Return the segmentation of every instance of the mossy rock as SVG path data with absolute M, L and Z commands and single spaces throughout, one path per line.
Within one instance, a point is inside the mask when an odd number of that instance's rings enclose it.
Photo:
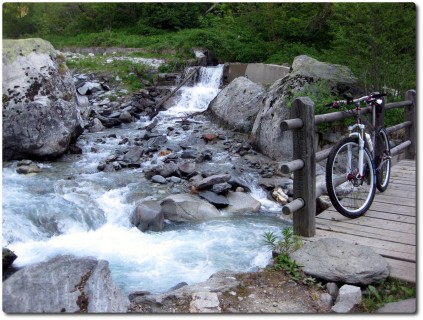
M 16 60 L 20 56 L 26 56 L 33 52 L 41 54 L 48 54 L 54 57 L 56 56 L 56 51 L 49 41 L 47 41 L 40 38 L 30 38 L 26 39 L 22 39 L 14 40 L 9 39 L 3 40 L 3 54 L 2 52 L 3 59 L 3 63 L 11 63 Z

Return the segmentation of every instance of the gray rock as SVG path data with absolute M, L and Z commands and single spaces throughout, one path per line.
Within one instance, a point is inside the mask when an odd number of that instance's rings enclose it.
M 123 111 L 119 116 L 119 120 L 123 123 L 128 123 L 132 122 L 132 115 L 127 111 Z
M 218 293 L 206 291 L 201 291 L 199 292 L 195 292 L 191 295 L 192 299 L 190 303 L 190 307 L 189 309 L 190 313 L 218 313 L 222 310 L 219 306 L 220 303 L 217 294 Z
M 227 197 L 222 196 L 210 191 L 203 191 L 198 193 L 201 198 L 203 198 L 212 204 L 217 208 L 224 208 L 228 206 L 229 205 L 229 201 L 225 198 Z
M 151 200 L 152 201 L 145 201 L 138 205 L 134 211 L 131 218 L 131 223 L 143 232 L 148 230 L 155 231 L 159 231 L 163 230 L 164 226 L 164 216 L 161 210 L 160 202 Z
M 81 95 L 83 96 L 86 95 L 90 95 L 96 92 L 104 91 L 100 83 L 92 82 L 87 81 L 81 86 L 77 88 L 77 92 Z
M 323 80 L 328 81 L 334 85 L 340 84 L 351 87 L 350 90 L 358 86 L 358 79 L 354 76 L 352 72 L 349 68 L 345 66 L 321 62 L 305 55 L 301 55 L 294 58 L 292 65 L 292 74 L 296 75 L 297 74 L 317 80 Z
M 64 56 L 57 53 L 49 42 L 39 39 L 23 39 L 19 40 L 3 40 L 3 68 L 2 72 L 3 80 L 2 84 L 3 98 L 3 159 L 7 160 L 38 157 L 57 157 L 67 151 L 69 144 L 83 132 L 83 122 L 76 101 L 76 92 L 72 77 L 64 62 Z
M 151 179 L 154 175 L 160 175 L 165 178 L 175 175 L 177 171 L 177 165 L 173 163 L 166 163 L 151 167 L 147 169 L 146 170 L 144 174 L 147 179 Z
M 306 274 L 318 278 L 333 282 L 340 282 L 349 284 L 366 285 L 376 282 L 389 276 L 389 272 L 388 265 L 385 259 L 375 252 L 369 247 L 351 244 L 335 238 L 326 238 L 321 240 L 306 243 L 302 248 L 292 253 L 290 257 L 298 263 Z
M 377 310 L 376 313 L 386 313 L 395 314 L 402 313 L 400 314 L 411 313 L 416 313 L 417 311 L 417 302 L 416 298 L 412 298 L 404 300 L 385 304 L 385 305 Z
M 92 119 L 94 120 L 91 120 L 88 126 L 88 131 L 92 133 L 99 132 L 103 131 L 105 128 L 100 120 L 96 118 Z
M 328 282 L 326 285 L 326 288 L 328 292 L 332 297 L 335 301 L 337 297 L 339 292 L 339 288 L 337 284 L 332 282 Z
M 214 206 L 208 202 L 194 195 L 188 194 L 174 194 L 176 195 L 171 195 L 162 200 L 160 204 L 162 209 L 160 210 L 164 214 L 164 218 L 175 222 L 179 222 L 198 221 L 220 217 L 222 216 L 219 210 Z
M 212 190 L 214 193 L 221 194 L 225 194 L 230 190 L 231 190 L 232 187 L 233 186 L 228 183 L 224 182 L 226 183 L 221 183 L 215 184 L 212 186 Z
M 246 193 L 242 192 L 228 192 L 227 198 L 229 202 L 229 206 L 224 211 L 234 214 L 240 214 L 255 213 L 259 211 L 261 206 L 261 203 L 250 195 Z
M 26 162 L 24 163 L 23 164 L 22 161 L 19 163 L 18 164 L 16 170 L 17 173 L 22 174 L 38 173 L 41 172 L 41 168 L 35 163 L 31 162 L 27 164 Z
M 150 305 L 152 304 L 158 306 L 168 303 L 173 303 L 175 298 L 177 299 L 189 296 L 196 292 L 224 292 L 234 290 L 238 287 L 240 283 L 235 277 L 235 273 L 231 271 L 222 270 L 214 274 L 207 280 L 203 282 L 191 285 L 183 286 L 175 290 L 166 293 L 155 295 L 148 295 L 144 297 L 138 297 L 133 301 L 139 304 L 145 302 Z M 160 310 L 158 307 L 158 311 Z
M 196 168 L 196 164 L 193 162 L 184 162 L 180 164 L 179 164 L 178 168 L 181 173 L 186 176 L 193 175 L 191 174 L 195 173 Z
M 163 176 L 159 175 L 155 175 L 150 179 L 154 182 L 162 184 L 166 184 L 167 182 L 167 181 Z
M 266 92 L 263 86 L 255 83 L 245 77 L 239 77 L 234 80 L 226 87 L 210 102 L 209 107 L 210 112 L 220 121 L 234 129 L 245 132 L 250 132 L 260 108 L 262 100 Z
M 334 305 L 331 309 L 332 312 L 339 313 L 347 313 L 351 311 L 355 306 L 361 303 L 362 299 L 362 295 L 360 287 L 349 285 L 344 285 L 340 288 L 338 296 Z
M 129 300 L 112 281 L 107 261 L 90 258 L 78 258 L 71 256 L 58 256 L 48 261 L 31 265 L 19 270 L 3 282 L 3 311 L 7 313 L 73 313 L 77 312 L 90 313 L 126 313 L 129 305 Z
M 333 306 L 333 297 L 328 293 L 322 293 L 320 297 L 321 302 L 327 307 L 330 308 Z
M 260 186 L 261 186 L 267 189 L 273 189 L 278 187 L 287 188 L 288 185 L 292 185 L 293 184 L 293 180 L 289 178 L 277 176 L 274 176 L 270 178 L 259 178 L 258 182 Z
M 144 151 L 141 147 L 137 146 L 133 146 L 135 147 L 131 147 L 128 151 L 123 157 L 123 161 L 127 163 L 128 163 L 129 166 L 136 166 L 134 165 L 140 166 L 140 159 L 143 154 L 143 150 Z
M 211 187 L 215 184 L 223 183 L 229 181 L 231 177 L 229 174 L 216 174 L 218 175 L 213 175 L 194 183 L 194 187 L 198 190 L 206 189 L 207 188 Z
M 250 192 L 251 192 L 251 190 L 246 183 L 246 182 L 241 179 L 237 177 L 231 176 L 231 177 L 228 182 L 232 187 L 234 189 L 239 188 L 237 187 L 242 187 L 245 191 Z
M 293 67 L 293 71 L 285 77 L 276 81 L 269 89 L 263 100 L 262 106 L 255 120 L 252 130 L 253 143 L 256 149 L 275 160 L 282 161 L 291 161 L 293 151 L 292 130 L 282 132 L 280 128 L 281 122 L 291 117 L 290 114 L 291 105 L 290 99 L 295 95 L 304 90 L 305 86 L 309 87 L 318 84 L 322 86 L 326 86 L 336 95 L 342 95 L 345 91 L 349 91 L 354 95 L 364 92 L 358 84 L 357 80 L 347 67 L 320 62 L 306 56 L 299 56 L 294 59 Z
M 7 248 L 2 247 L 2 266 L 3 270 L 4 270 L 10 267 L 13 263 L 16 260 L 17 256 L 14 252 Z

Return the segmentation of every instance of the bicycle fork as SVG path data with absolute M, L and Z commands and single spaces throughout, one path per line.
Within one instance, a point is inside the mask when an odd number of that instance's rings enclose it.
M 349 181 L 363 181 L 364 175 L 365 175 L 364 168 L 364 148 L 365 144 L 364 135 L 364 131 L 365 125 L 361 124 L 355 124 L 347 128 L 350 132 L 349 137 L 356 137 L 358 141 L 359 150 L 358 151 L 358 168 L 355 168 L 352 167 L 353 152 L 351 146 L 352 145 L 348 145 L 347 160 L 347 164 L 346 179 Z M 359 129 L 358 133 L 357 131 L 354 132 L 352 131 L 358 127 Z

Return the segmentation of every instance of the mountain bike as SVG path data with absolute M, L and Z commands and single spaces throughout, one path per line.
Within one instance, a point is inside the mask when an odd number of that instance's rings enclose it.
M 344 95 L 345 100 L 340 100 L 329 103 L 327 107 L 338 109 L 342 106 L 346 106 L 348 112 L 355 116 L 355 123 L 348 127 L 349 135 L 332 148 L 327 161 L 326 172 L 326 184 L 329 197 L 334 207 L 343 215 L 349 218 L 356 218 L 362 215 L 368 210 L 372 203 L 377 189 L 382 192 L 387 189 L 390 177 L 391 163 L 390 147 L 387 132 L 383 127 L 376 129 L 376 114 L 383 112 L 384 102 L 382 98 L 386 93 L 376 93 L 355 99 L 350 95 Z M 372 115 L 372 123 L 361 114 L 362 104 L 366 104 L 371 107 Z M 366 123 L 368 129 L 371 133 L 366 133 Z

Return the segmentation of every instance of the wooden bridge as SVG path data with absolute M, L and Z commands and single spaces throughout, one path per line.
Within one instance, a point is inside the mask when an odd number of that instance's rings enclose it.
M 390 183 L 387 190 L 382 193 L 378 192 L 369 210 L 362 216 L 356 219 L 350 219 L 343 216 L 332 207 L 316 216 L 316 233 L 313 240 L 324 238 L 337 238 L 352 243 L 371 247 L 377 253 L 386 259 L 390 268 L 390 276 L 396 278 L 415 283 L 416 279 L 416 205 L 416 163 L 412 160 L 401 160 L 392 167 Z
M 294 160 L 282 165 L 281 169 L 283 173 L 294 173 L 294 200 L 281 209 L 284 214 L 293 214 L 293 224 L 294 232 L 308 241 L 313 241 L 323 238 L 337 238 L 344 241 L 370 247 L 386 259 L 390 268 L 391 277 L 397 278 L 416 283 L 416 247 L 417 243 L 416 230 L 416 164 L 415 160 L 416 152 L 417 125 L 416 108 L 416 93 L 413 89 L 406 93 L 406 100 L 385 105 L 385 110 L 404 107 L 404 122 L 386 129 L 389 134 L 403 129 L 405 140 L 390 151 L 399 162 L 393 160 L 390 182 L 387 190 L 382 193 L 377 191 L 376 196 L 369 210 L 361 217 L 354 219 L 350 219 L 343 216 L 332 207 L 316 216 L 316 199 L 327 193 L 325 185 L 316 185 L 316 163 L 326 159 L 331 150 L 315 151 L 315 125 L 344 119 L 349 116 L 342 112 L 320 115 L 314 115 L 314 104 L 309 98 L 299 98 L 294 101 L 291 110 L 291 119 L 283 121 L 280 126 L 282 131 L 293 130 L 293 140 Z M 383 113 L 376 118 L 376 126 L 384 126 Z M 363 113 L 371 112 L 370 107 L 362 109 Z

